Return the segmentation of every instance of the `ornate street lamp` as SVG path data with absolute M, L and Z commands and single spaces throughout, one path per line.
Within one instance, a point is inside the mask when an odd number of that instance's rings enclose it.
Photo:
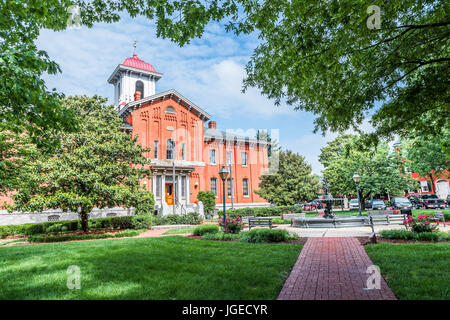
M 353 177 L 353 179 L 356 185 L 357 191 L 357 195 L 359 211 L 359 216 L 363 215 L 361 213 L 361 207 L 359 195 L 359 190 L 358 186 L 360 181 L 360 177 L 361 178 L 357 173 L 356 171 Z
M 219 171 L 219 175 L 221 178 L 223 182 L 223 225 L 225 226 L 226 213 L 225 196 L 225 180 L 226 180 L 228 176 L 228 172 L 225 166 L 223 165 L 221 170 Z

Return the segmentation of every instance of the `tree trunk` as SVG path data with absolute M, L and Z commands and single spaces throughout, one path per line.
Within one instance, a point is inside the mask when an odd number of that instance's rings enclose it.
M 434 195 L 435 194 L 434 185 L 434 181 L 432 173 L 429 173 L 429 175 L 431 182 L 430 187 L 431 185 L 431 191 Z
M 83 232 L 87 233 L 88 231 L 88 213 L 85 212 L 84 209 L 82 209 L 80 214 L 81 218 L 81 224 Z

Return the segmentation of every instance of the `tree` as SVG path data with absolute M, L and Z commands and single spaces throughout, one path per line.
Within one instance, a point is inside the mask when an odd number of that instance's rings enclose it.
M 212 217 L 215 208 L 216 202 L 216 197 L 213 191 L 199 191 L 197 195 L 197 199 L 203 203 L 205 212 L 211 215 Z
M 129 207 L 135 207 L 137 213 L 152 212 L 154 203 L 153 195 L 141 188 L 140 181 L 151 176 L 148 167 L 149 162 L 143 155 L 149 149 L 143 149 L 137 142 L 137 137 L 131 138 L 128 134 L 121 132 L 122 120 L 118 117 L 114 107 L 105 105 L 106 99 L 97 96 L 91 97 L 75 97 L 64 98 L 62 104 L 74 111 L 77 120 L 80 124 L 80 132 L 61 134 L 59 146 L 56 153 L 51 155 L 37 151 L 28 158 L 17 192 L 14 198 L 14 206 L 15 210 L 34 211 L 41 211 L 45 209 L 58 208 L 80 213 L 82 228 L 86 233 L 88 226 L 88 215 L 94 206 L 99 208 L 120 206 Z
M 335 195 L 352 195 L 356 196 L 356 187 L 352 177 L 356 171 L 361 177 L 359 184 L 360 201 L 362 207 L 366 200 L 375 195 L 388 193 L 392 195 L 400 195 L 411 186 L 412 181 L 403 174 L 400 167 L 400 158 L 394 153 L 390 149 L 386 142 L 382 142 L 376 147 L 367 150 L 360 148 L 359 142 L 355 137 L 344 146 L 348 151 L 334 158 L 323 171 L 324 179 L 329 182 L 330 192 Z M 343 140 L 343 137 L 339 137 L 327 145 L 335 146 L 338 142 Z M 322 149 L 328 150 L 326 147 Z
M 292 205 L 302 201 L 314 199 L 320 189 L 317 178 L 311 174 L 311 166 L 307 164 L 304 157 L 291 151 L 280 151 L 279 156 L 279 167 L 278 172 L 261 176 L 258 190 L 254 192 L 270 202 L 279 205 Z
M 449 161 L 443 147 L 449 141 L 445 141 L 446 137 L 445 135 L 443 136 L 430 137 L 426 136 L 418 136 L 414 139 L 405 141 L 401 144 L 400 149 L 401 154 L 406 160 L 406 165 L 410 171 L 418 173 L 420 176 L 429 180 L 433 192 L 436 192 L 434 185 L 434 179 L 448 175 L 449 171 Z
M 347 134 L 342 134 L 335 139 L 328 143 L 325 147 L 321 148 L 321 153 L 319 156 L 319 160 L 326 169 L 332 162 L 341 157 L 345 155 L 348 150 L 345 146 L 349 146 L 352 141 L 357 138 L 353 135 Z
M 20 0 L 0 2 L 0 75 L 2 106 L 6 106 L 1 117 L 16 124 L 25 119 L 31 124 L 53 127 L 72 127 L 68 115 L 58 104 L 55 94 L 46 90 L 41 78 L 42 72 L 57 73 L 60 68 L 33 45 L 41 29 L 63 30 L 68 27 L 70 5 L 79 5 L 82 25 L 90 27 L 99 22 L 118 22 L 125 11 L 132 17 L 143 16 L 156 22 L 158 37 L 168 38 L 182 46 L 193 38 L 202 36 L 205 26 L 211 21 L 222 21 L 227 31 L 237 34 L 257 31 L 260 42 L 246 66 L 247 76 L 244 82 L 244 89 L 250 86 L 257 87 L 266 95 L 279 103 L 284 100 L 295 108 L 312 112 L 318 116 L 315 121 L 316 131 L 356 129 L 369 114 L 376 130 L 367 136 L 369 141 L 375 141 L 377 137 L 390 137 L 395 133 L 407 136 L 414 129 L 424 133 L 438 135 L 441 128 L 448 126 L 448 74 L 450 59 L 448 55 L 449 25 L 447 2 L 442 0 L 419 1 L 413 0 L 393 0 L 380 4 L 380 27 L 370 24 L 374 15 L 371 0 L 313 1 L 266 0 L 180 1 L 176 0 L 143 1 L 123 0 L 113 1 L 99 0 L 95 1 L 75 0 L 27 1 L 26 7 Z

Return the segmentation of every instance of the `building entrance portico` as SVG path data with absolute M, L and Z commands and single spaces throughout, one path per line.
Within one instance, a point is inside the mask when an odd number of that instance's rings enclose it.
M 190 174 L 195 168 L 182 161 L 156 160 L 152 160 L 152 188 L 155 198 L 155 207 L 160 215 L 164 215 L 176 213 L 186 213 L 188 209 L 194 204 L 191 203 L 190 186 Z
M 173 205 L 173 194 L 174 192 L 173 183 L 165 183 L 165 201 L 167 204 L 168 205 Z

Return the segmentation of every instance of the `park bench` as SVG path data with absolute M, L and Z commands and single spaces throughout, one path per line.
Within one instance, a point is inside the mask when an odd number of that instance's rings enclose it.
M 368 212 L 368 216 L 370 220 L 370 222 L 374 224 L 375 225 L 382 225 L 399 224 L 403 225 L 404 220 L 408 219 L 406 214 L 394 214 L 390 213 L 393 211 L 385 210 L 369 210 Z M 406 224 L 405 227 L 407 227 Z
M 369 226 L 370 222 L 368 218 L 363 216 L 361 217 L 355 216 L 353 217 L 338 217 L 326 219 L 321 217 L 307 218 L 293 218 L 292 222 L 295 226 L 309 228 L 333 228 L 354 227 L 358 227 Z
M 442 221 L 444 225 L 444 229 L 445 227 L 445 217 L 442 211 L 435 211 L 435 216 L 434 218 L 430 218 L 430 219 L 438 222 L 442 220 Z
M 272 228 L 272 218 L 264 217 L 250 217 L 248 218 L 249 230 L 253 227 L 258 226 L 267 226 L 270 228 Z
M 283 214 L 283 215 L 282 219 L 285 220 L 290 220 L 291 222 L 291 227 L 293 224 L 293 219 L 296 218 L 304 218 L 306 216 L 305 213 L 294 213 L 290 214 Z

